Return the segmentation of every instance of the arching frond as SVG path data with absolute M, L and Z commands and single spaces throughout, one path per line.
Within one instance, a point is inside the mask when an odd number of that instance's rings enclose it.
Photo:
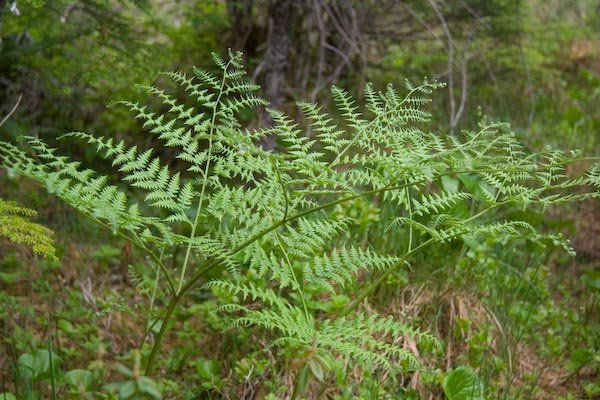
M 271 108 L 256 93 L 258 86 L 245 80 L 241 54 L 230 52 L 228 59 L 213 54 L 217 72 L 195 69 L 191 75 L 175 72 L 162 74 L 174 83 L 175 91 L 148 84 L 139 88 L 155 99 L 152 106 L 131 102 L 118 102 L 132 112 L 144 134 L 153 136 L 155 148 L 134 147 L 114 138 L 75 132 L 64 136 L 84 140 L 112 165 L 120 184 L 69 158 L 35 137 L 23 137 L 21 146 L 0 141 L 0 164 L 12 176 L 21 175 L 36 181 L 90 219 L 125 237 L 147 253 L 168 283 L 170 302 L 155 346 L 159 345 L 177 303 L 201 281 L 204 289 L 229 300 L 220 310 L 231 315 L 235 327 L 255 326 L 271 331 L 272 343 L 329 358 L 339 357 L 374 371 L 393 373 L 420 367 L 420 360 L 401 343 L 407 339 L 436 346 L 438 341 L 404 321 L 380 316 L 368 309 L 359 309 L 376 287 L 409 262 L 409 258 L 435 244 L 445 246 L 452 241 L 485 239 L 503 244 L 529 242 L 572 249 L 559 235 L 538 232 L 535 226 L 519 219 L 518 210 L 542 212 L 548 207 L 600 196 L 600 167 L 597 163 L 578 175 L 570 176 L 568 165 L 578 160 L 578 154 L 547 149 L 533 153 L 524 148 L 506 123 L 487 123 L 453 136 L 429 132 L 430 113 L 426 107 L 439 83 L 426 82 L 416 86 L 407 82 L 405 93 L 390 86 L 379 92 L 369 83 L 364 87 L 365 106 L 361 106 L 344 89 L 332 88 L 335 107 L 325 110 L 317 104 L 298 103 L 303 123 Z M 27 222 L 30 212 L 0 201 L 0 235 L 30 244 L 40 253 L 52 256 L 48 232 Z M 378 221 L 390 236 L 408 238 L 408 245 L 384 252 L 368 240 L 358 242 L 353 232 L 357 229 L 371 230 L 366 221 Z M 316 309 L 311 300 L 345 292 L 350 285 L 357 289 L 347 307 L 335 315 Z M 245 129 L 238 115 L 243 111 L 265 106 L 273 123 L 267 128 Z M 267 137 L 277 143 L 275 150 L 267 150 L 259 143 Z M 17 233 L 7 231 L 6 218 L 18 221 Z

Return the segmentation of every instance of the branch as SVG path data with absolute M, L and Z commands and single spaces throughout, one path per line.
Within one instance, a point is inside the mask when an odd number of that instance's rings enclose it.
M 0 122 L 0 126 L 2 126 L 14 112 L 15 112 L 19 105 L 22 99 L 22 94 L 20 94 L 14 106 L 13 107 L 5 117 Z
M 450 107 L 450 122 L 451 132 L 454 132 L 454 117 L 456 113 L 456 107 L 454 95 L 453 62 L 454 64 L 454 41 L 445 19 L 438 7 L 435 0 L 428 0 L 428 1 L 436 14 L 442 25 L 442 27 L 447 39 L 448 67 L 449 72 L 448 77 L 448 84 Z

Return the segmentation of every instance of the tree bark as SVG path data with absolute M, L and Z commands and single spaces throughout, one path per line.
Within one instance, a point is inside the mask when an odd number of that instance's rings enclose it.
M 233 50 L 240 51 L 245 53 L 249 50 L 246 45 L 253 29 L 253 12 L 254 0 L 227 0 L 227 9 L 231 20 L 232 40 L 231 46 Z
M 277 108 L 281 107 L 283 102 L 282 87 L 285 77 L 286 70 L 290 53 L 291 37 L 291 32 L 294 22 L 296 13 L 293 0 L 276 0 L 269 9 L 269 32 L 267 42 L 267 49 L 264 61 L 265 68 L 264 85 L 264 91 L 266 99 L 270 102 L 272 107 Z

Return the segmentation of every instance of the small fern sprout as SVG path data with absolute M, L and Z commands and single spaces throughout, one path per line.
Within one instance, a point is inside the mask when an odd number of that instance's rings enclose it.
M 435 134 L 426 129 L 431 117 L 426 108 L 438 83 L 407 84 L 405 95 L 389 85 L 383 93 L 366 84 L 364 108 L 341 88 L 332 88 L 336 109 L 329 114 L 316 104 L 298 103 L 313 135 L 307 137 L 303 126 L 255 94 L 259 87 L 246 81 L 240 54 L 231 52 L 226 60 L 214 55 L 219 74 L 194 68 L 193 75 L 177 72 L 163 74 L 175 84 L 174 93 L 148 84 L 139 88 L 160 102 L 162 112 L 138 103 L 121 102 L 160 145 L 145 150 L 111 138 L 76 132 L 65 135 L 65 139 L 84 140 L 109 162 L 122 182 L 118 184 L 65 156 L 35 137 L 24 137 L 24 147 L 0 141 L 0 164 L 21 175 L 37 181 L 85 216 L 132 243 L 149 256 L 161 290 L 167 297 L 161 313 L 162 324 L 147 359 L 146 373 L 151 374 L 175 309 L 192 290 L 229 292 L 232 301 L 221 308 L 235 327 L 255 326 L 269 332 L 272 345 L 295 349 L 297 354 L 314 354 L 322 365 L 333 359 L 347 360 L 366 369 L 388 375 L 423 368 L 423 360 L 401 344 L 410 341 L 436 348 L 440 344 L 434 337 L 413 327 L 410 320 L 376 313 L 361 306 L 390 275 L 406 267 L 414 255 L 436 245 L 483 237 L 506 243 L 526 240 L 540 245 L 557 244 L 571 250 L 563 238 L 543 232 L 505 211 L 517 209 L 541 211 L 559 205 L 600 196 L 600 167 L 597 163 L 578 176 L 568 176 L 566 166 L 581 161 L 578 155 L 547 149 L 534 153 L 527 151 L 505 123 L 483 123 L 475 130 L 456 135 Z M 386 252 L 347 234 L 358 223 L 345 206 L 358 201 L 366 202 L 390 232 L 407 236 L 409 245 Z M 270 128 L 245 129 L 238 118 L 240 111 L 264 105 L 274 124 Z M 316 294 L 322 298 L 345 293 L 352 297 L 344 309 L 334 314 L 317 310 L 309 299 Z M 269 136 L 279 143 L 274 151 L 265 150 L 259 143 Z M 165 161 L 161 146 L 169 149 L 176 162 Z M 183 92 L 188 101 L 178 100 Z

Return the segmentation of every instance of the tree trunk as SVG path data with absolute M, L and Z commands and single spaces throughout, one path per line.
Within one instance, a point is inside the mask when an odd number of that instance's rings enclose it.
M 295 9 L 293 0 L 276 0 L 269 9 L 269 32 L 267 42 L 267 49 L 264 61 L 265 68 L 264 85 L 264 91 L 266 98 L 274 108 L 280 108 L 283 102 L 282 87 L 285 77 L 286 68 L 288 65 L 288 59 L 290 52 L 291 39 L 290 35 L 295 17 Z
M 233 50 L 245 52 L 249 51 L 246 45 L 253 28 L 253 0 L 227 0 L 227 8 L 229 16 L 231 20 L 232 40 L 231 46 Z

